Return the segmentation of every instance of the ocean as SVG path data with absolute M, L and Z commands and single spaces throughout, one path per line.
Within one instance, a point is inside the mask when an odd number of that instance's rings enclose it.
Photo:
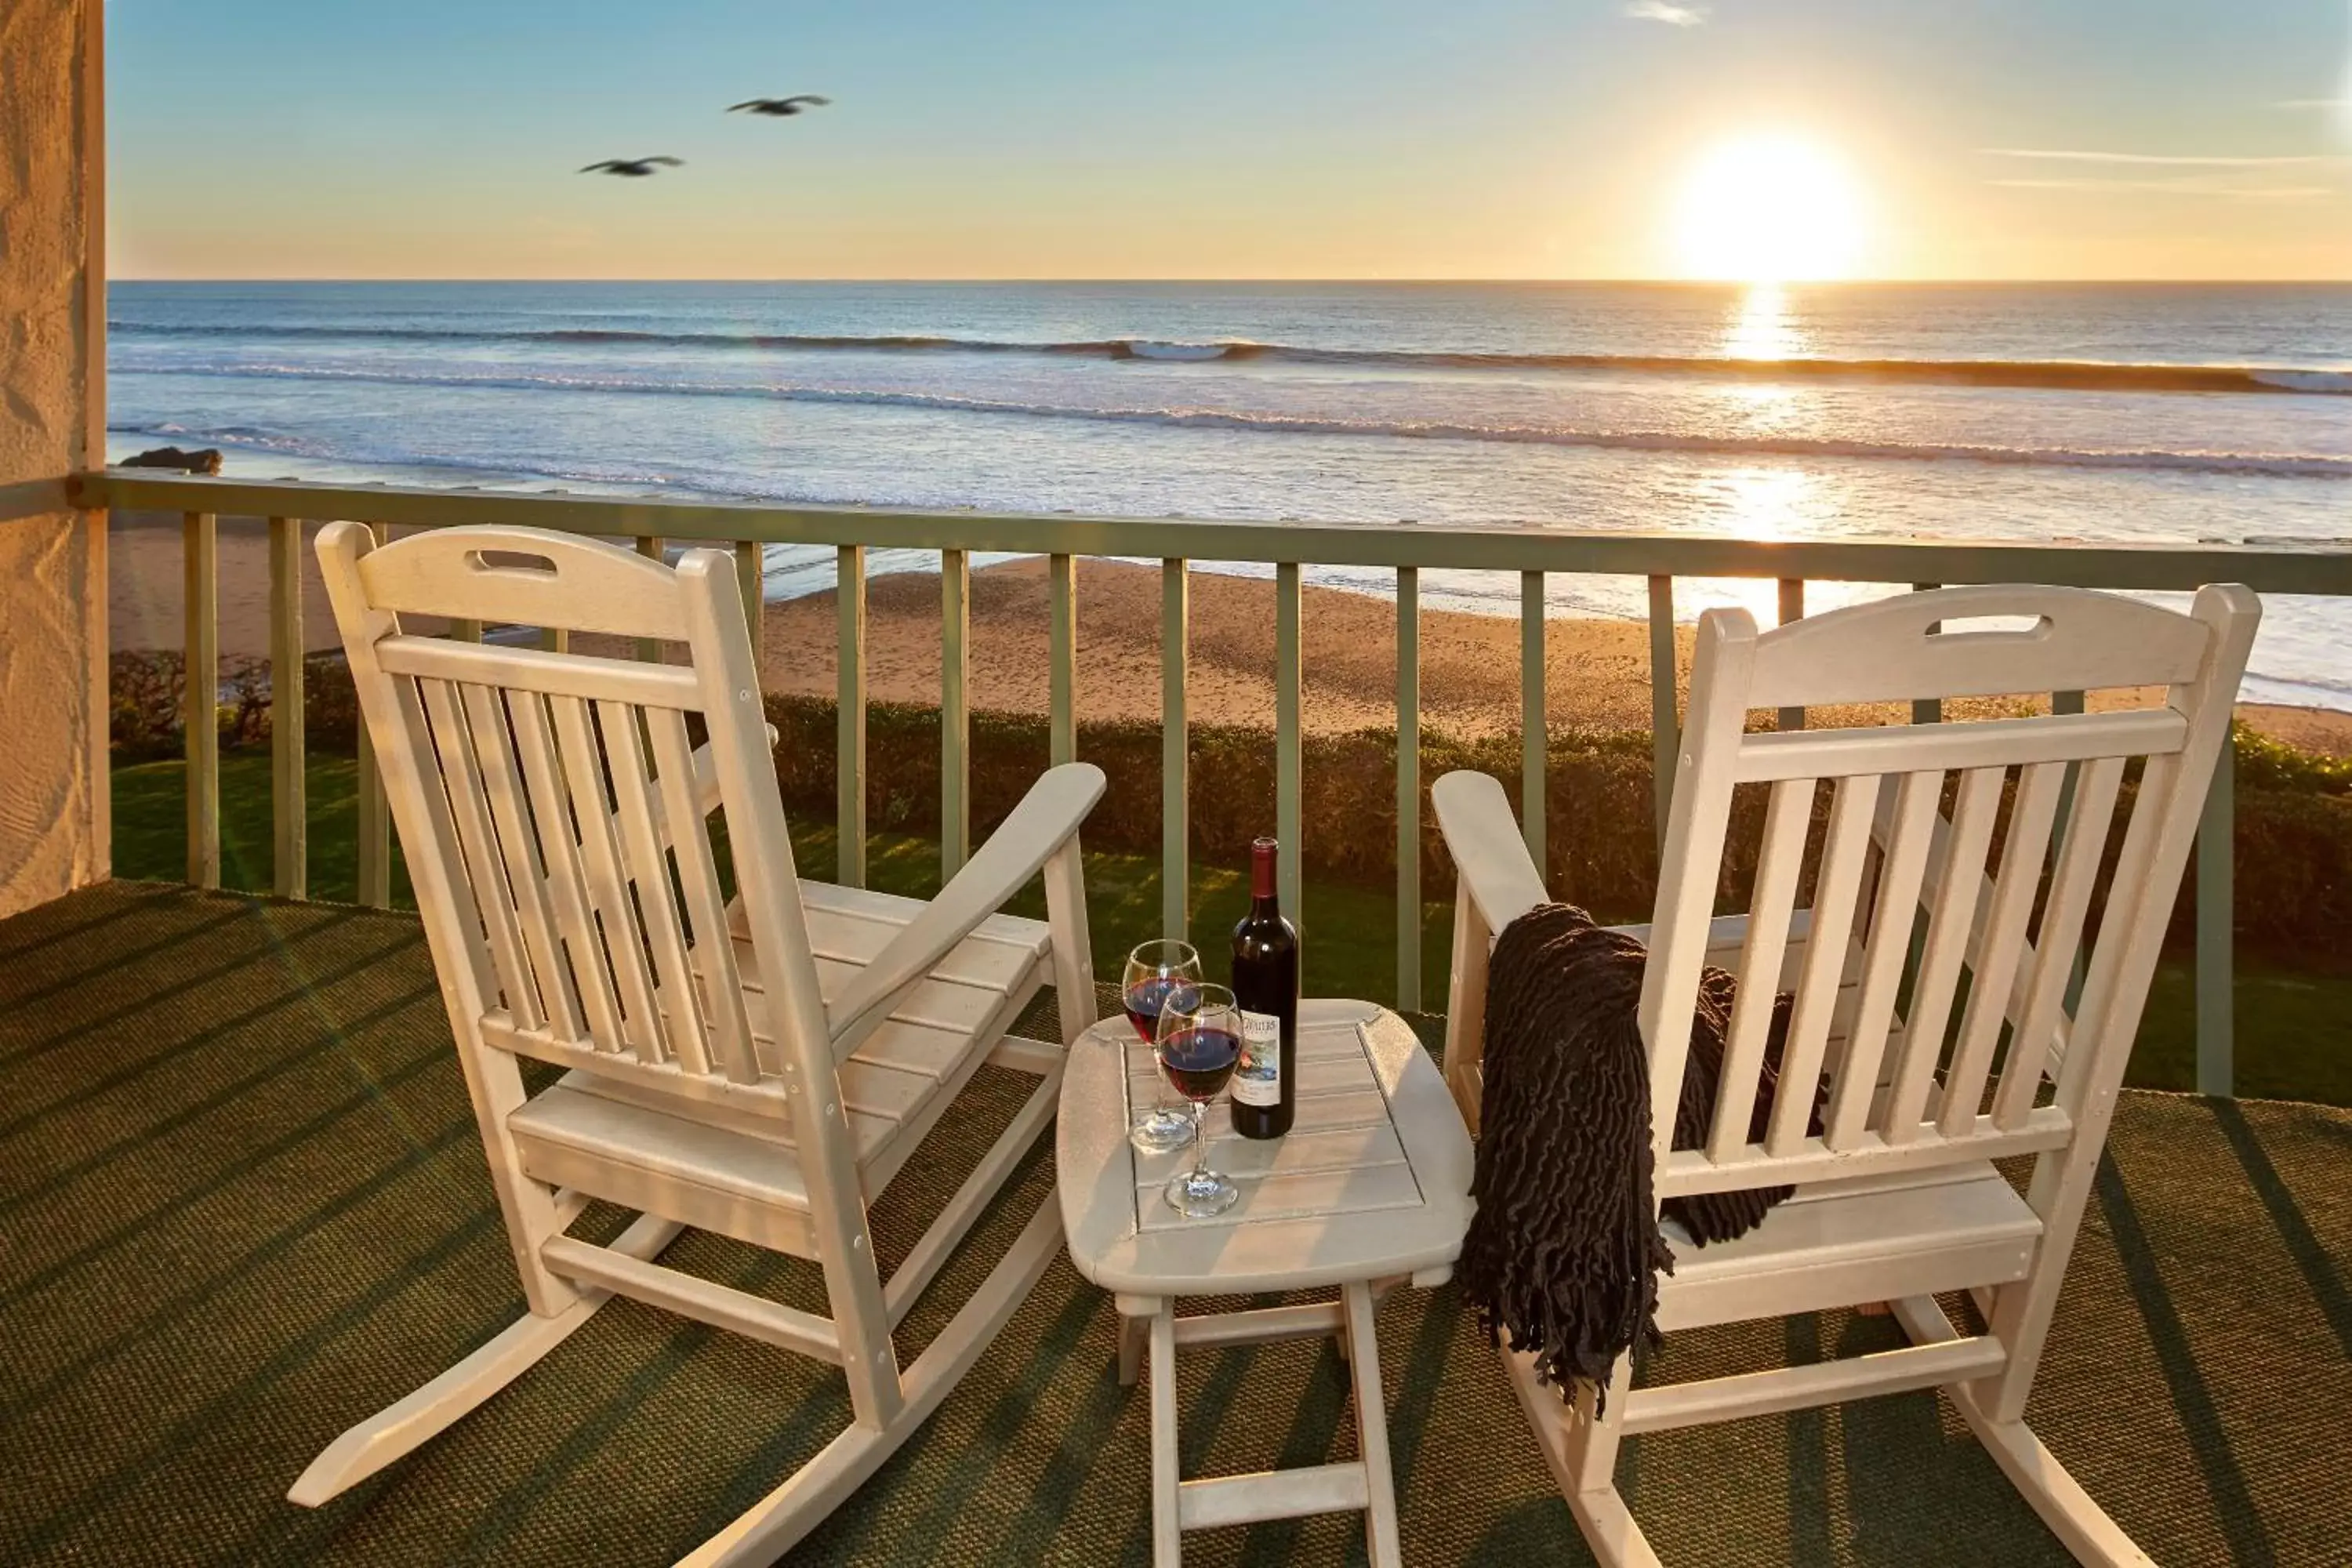
M 1829 285 L 1771 287 L 1621 284 L 114 283 L 109 299 L 111 456 L 164 443 L 223 447 L 231 475 L 1047 512 L 1388 522 L 1427 528 L 1485 522 L 1764 537 L 2352 541 L 2352 285 Z M 2352 710 L 2352 603 L 2273 595 L 2246 689 L 2251 699 Z M 1518 584 L 1489 574 L 1430 572 L 1422 591 L 1432 606 L 1516 614 Z M 1637 616 L 1646 604 L 1638 580 L 1553 576 L 1554 613 Z M 776 548 L 767 563 L 772 596 L 830 587 L 831 552 Z M 1678 614 L 1738 601 L 1772 618 L 1769 583 L 1681 584 Z M 1322 567 L 1309 579 L 1382 594 L 1391 574 Z M 1869 592 L 1819 584 L 1816 608 Z M 919 556 L 875 570 L 936 568 Z

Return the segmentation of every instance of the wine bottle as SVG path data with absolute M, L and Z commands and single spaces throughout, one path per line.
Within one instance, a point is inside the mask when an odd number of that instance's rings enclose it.
M 1297 1016 L 1299 990 L 1299 944 L 1296 929 L 1279 913 L 1276 880 L 1276 840 L 1262 837 L 1252 844 L 1252 906 L 1234 929 L 1232 942 L 1232 986 L 1241 1015 L 1244 1037 L 1241 1061 L 1232 1080 L 1230 1113 L 1234 1131 L 1245 1138 L 1272 1139 L 1288 1132 L 1294 1121 L 1297 1089 Z

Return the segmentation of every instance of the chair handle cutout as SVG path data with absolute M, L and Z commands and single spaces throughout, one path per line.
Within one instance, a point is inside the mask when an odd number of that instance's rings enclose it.
M 2054 628 L 2050 616 L 2024 614 L 1970 616 L 1937 622 L 1927 628 L 1928 635 L 1943 639 L 1957 637 L 2041 641 L 2051 636 Z
M 520 574 L 547 580 L 553 580 L 560 573 L 556 563 L 550 556 L 532 552 L 507 550 L 474 550 L 467 552 L 464 560 L 467 570 L 478 574 Z

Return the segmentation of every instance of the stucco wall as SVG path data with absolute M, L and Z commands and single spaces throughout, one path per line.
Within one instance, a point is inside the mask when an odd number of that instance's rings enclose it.
M 60 508 L 59 480 L 86 461 L 93 243 L 102 221 L 97 170 L 85 166 L 86 86 L 96 79 L 95 28 L 86 29 L 86 10 L 102 0 L 0 0 L 0 917 L 107 875 L 103 758 L 104 541 L 102 521 Z

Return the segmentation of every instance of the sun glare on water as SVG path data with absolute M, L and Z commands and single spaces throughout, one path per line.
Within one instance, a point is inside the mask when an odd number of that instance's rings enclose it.
M 1697 279 L 1762 282 L 1835 279 L 1852 275 L 1864 237 L 1859 196 L 1850 173 L 1832 153 L 1798 136 L 1758 133 L 1721 144 L 1703 156 L 1685 182 L 1678 214 L 1679 258 L 1685 273 Z

